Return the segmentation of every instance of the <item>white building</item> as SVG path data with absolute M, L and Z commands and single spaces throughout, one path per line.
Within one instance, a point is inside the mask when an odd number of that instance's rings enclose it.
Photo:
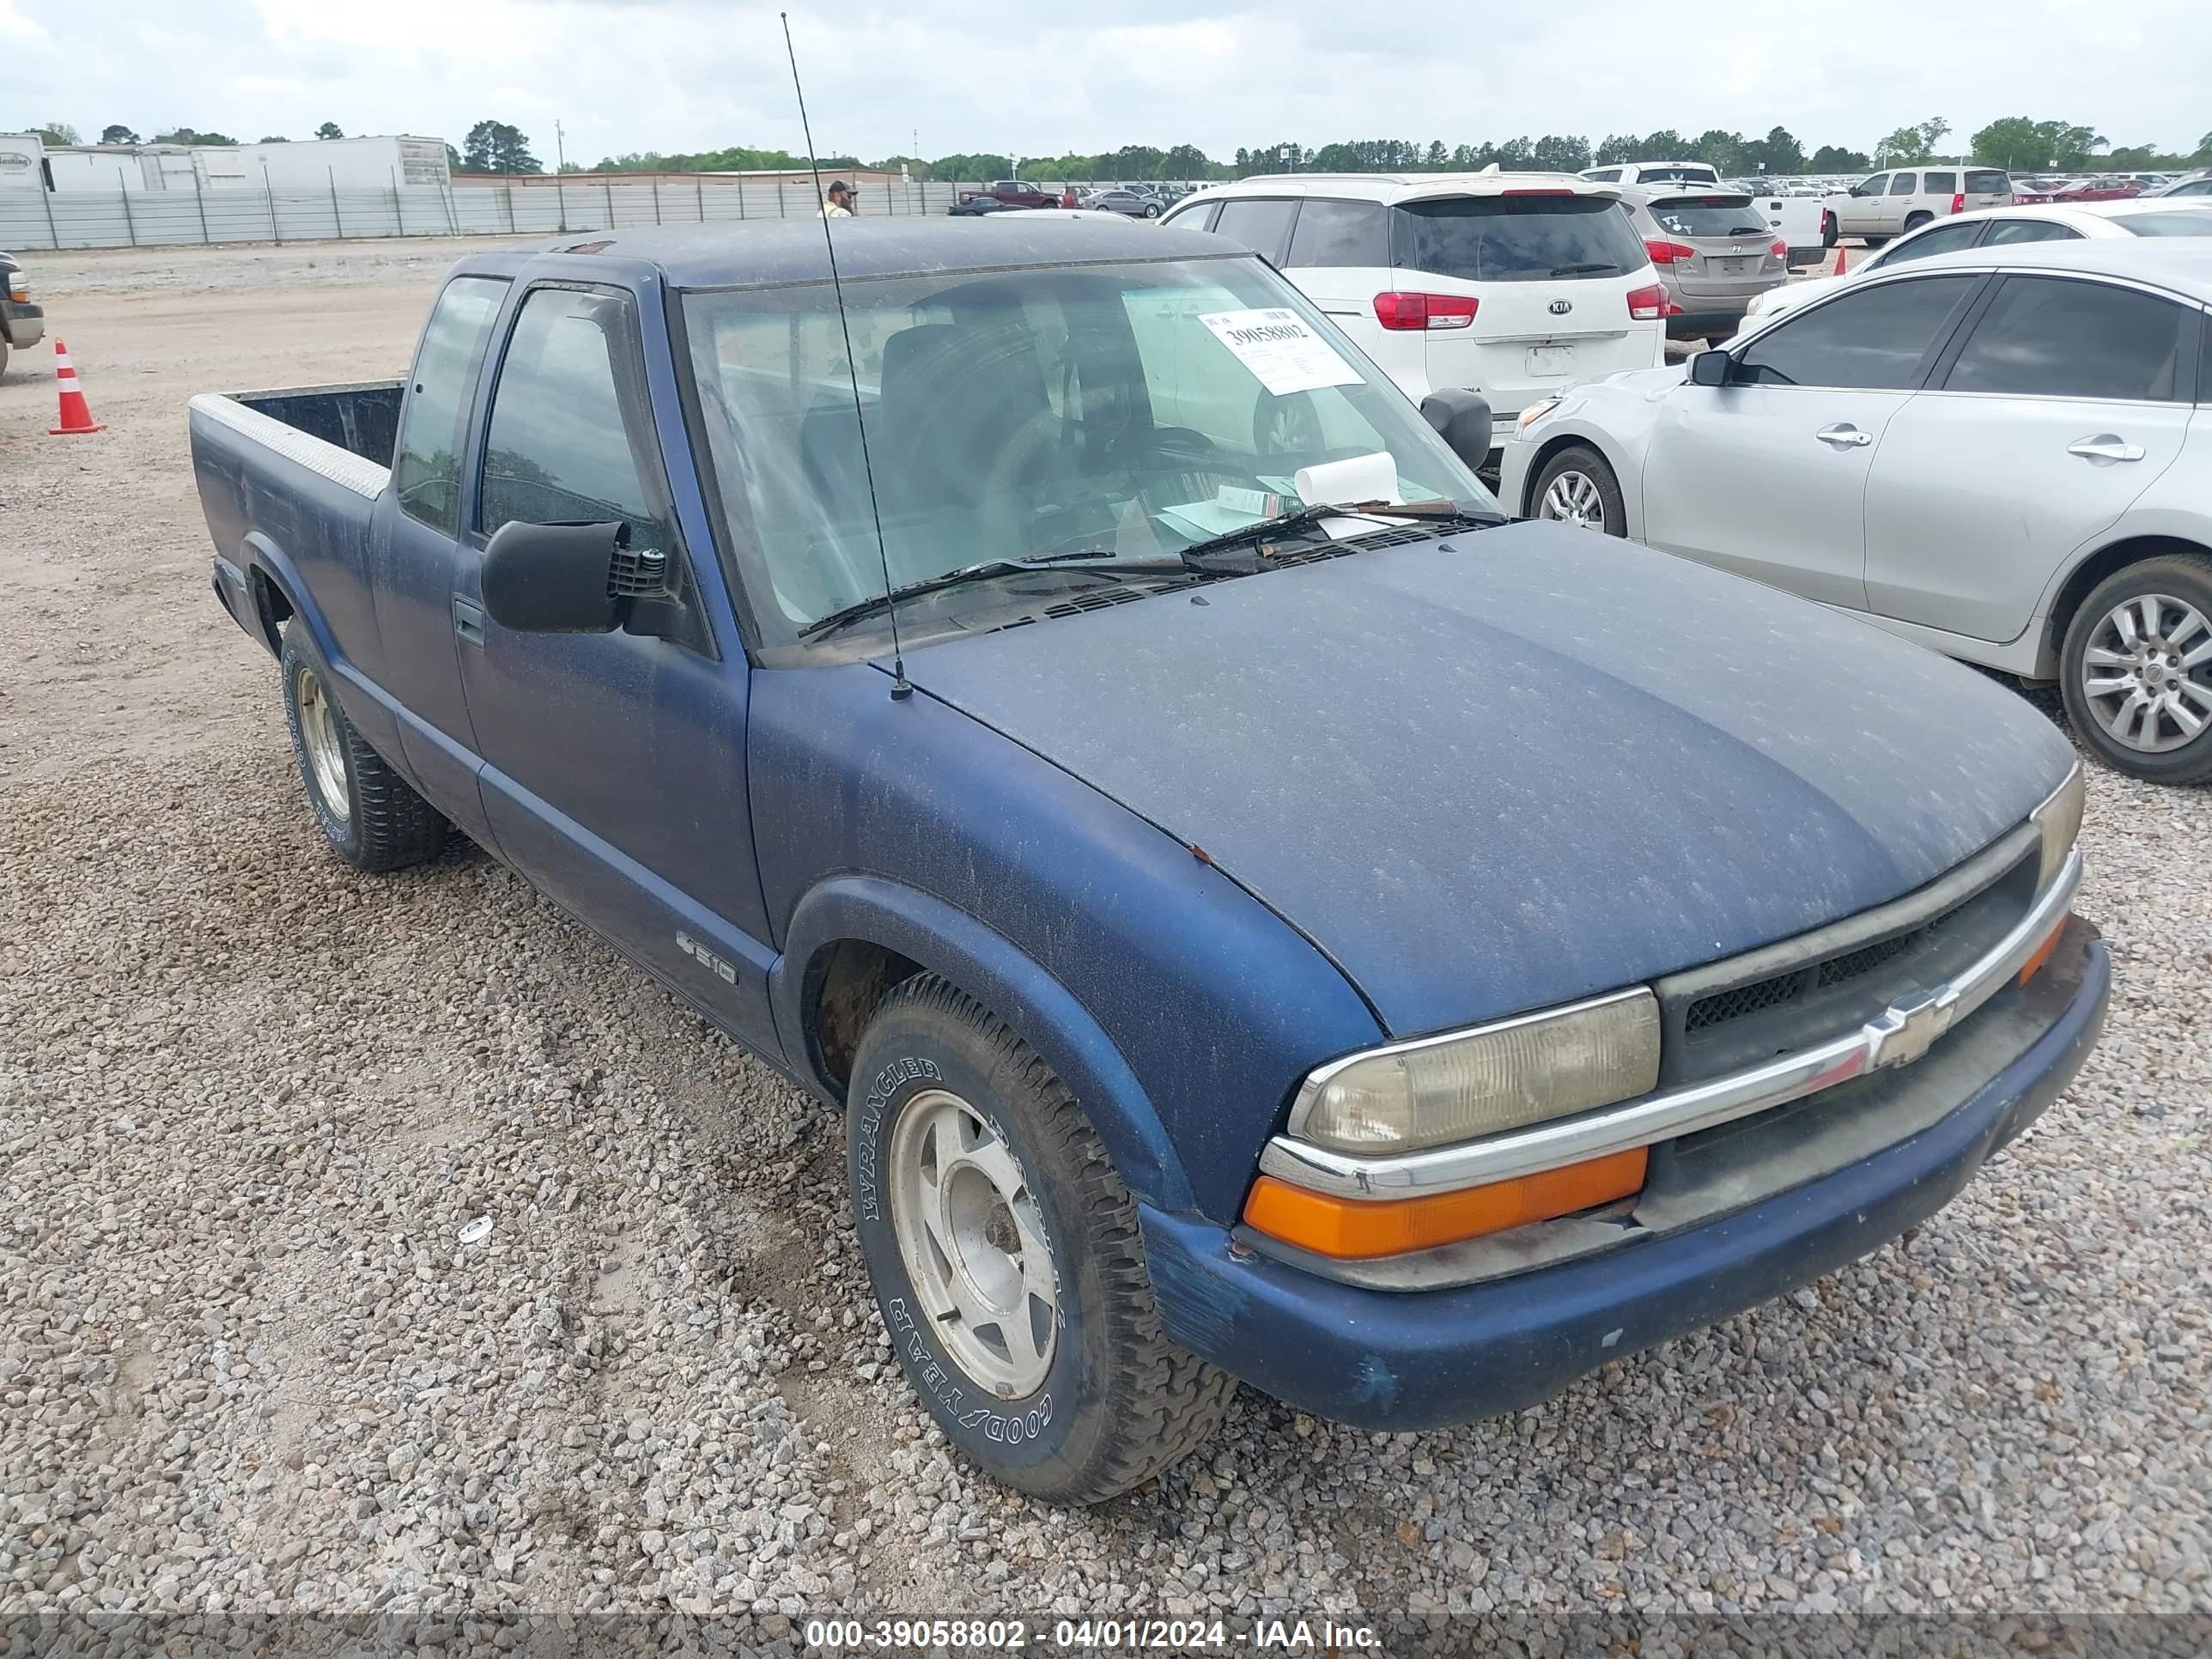
M 219 147 L 167 144 L 48 146 L 36 135 L 0 135 L 0 189 L 40 187 L 58 191 L 274 190 L 386 190 L 404 185 L 442 187 L 451 184 L 445 140 L 406 135 Z

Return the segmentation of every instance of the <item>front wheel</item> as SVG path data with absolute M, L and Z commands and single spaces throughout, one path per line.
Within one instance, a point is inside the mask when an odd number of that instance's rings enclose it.
M 892 1346 L 911 1383 L 947 1437 L 996 1480 L 1048 1501 L 1092 1504 L 1129 1490 L 1186 1455 L 1212 1435 L 1233 1395 L 1234 1381 L 1163 1335 L 1133 1201 L 1075 1097 L 1011 1030 L 946 981 L 928 975 L 902 982 L 879 1006 L 856 1054 L 847 1112 L 848 1178 L 863 1254 Z
M 1156 219 L 1160 216 L 1161 209 L 1156 204 L 1147 204 L 1143 210 L 1143 216 L 1147 219 Z
M 1862 238 L 1863 244 L 1869 249 L 1877 249 L 1886 246 L 1891 239 L 1888 235 L 1867 234 Z
M 2179 552 L 2130 565 L 2100 583 L 2075 611 L 2062 648 L 2062 692 L 2068 714 L 2082 740 L 2103 763 L 2130 776 L 2170 784 L 2193 784 L 2212 779 L 2212 556 Z
M 1934 216 L 1932 213 L 1919 211 L 1909 216 L 1903 228 L 1905 233 L 1910 233 L 1931 222 Z
M 1625 506 L 1616 477 L 1607 460 L 1592 448 L 1576 445 L 1559 452 L 1545 465 L 1532 492 L 1534 517 L 1597 531 L 1616 537 L 1626 536 Z

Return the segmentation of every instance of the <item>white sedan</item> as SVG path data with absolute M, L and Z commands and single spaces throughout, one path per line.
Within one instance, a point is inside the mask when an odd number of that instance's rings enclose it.
M 2135 776 L 2179 784 L 2212 779 L 2212 240 L 2123 237 L 1942 254 L 1839 285 L 1803 307 L 1680 367 L 1617 373 L 1571 388 L 1525 410 L 1503 447 L 1499 495 L 1509 511 L 1626 536 L 1823 602 L 1954 656 L 2034 682 L 2058 681 L 2076 732 L 2106 763 Z
M 2039 204 L 1980 210 L 1935 222 L 1900 238 L 1845 274 L 1793 283 L 1753 299 L 1743 327 L 1747 332 L 1777 316 L 1796 309 L 1847 283 L 1917 259 L 1977 248 L 2009 246 L 2027 243 L 2156 235 L 2212 235 L 2212 200 L 2201 207 L 2192 200 L 2142 198 L 2094 203 Z

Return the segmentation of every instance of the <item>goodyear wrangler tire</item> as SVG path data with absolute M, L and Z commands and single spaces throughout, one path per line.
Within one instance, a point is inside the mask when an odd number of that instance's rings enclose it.
M 972 1461 L 1004 1483 L 1053 1502 L 1096 1504 L 1133 1488 L 1203 1443 L 1226 1411 L 1234 1381 L 1162 1335 L 1133 1201 L 1076 1100 L 1040 1059 L 992 1015 L 945 981 L 926 975 L 899 985 L 879 1006 L 860 1044 L 848 1093 L 847 1162 L 860 1243 L 891 1344 L 909 1380 L 942 1430 Z
M 364 872 L 385 872 L 428 860 L 443 850 L 450 830 L 447 823 L 360 737 L 334 699 L 331 673 L 296 617 L 283 629 L 280 660 L 287 720 L 308 800 L 325 839 L 346 863 Z

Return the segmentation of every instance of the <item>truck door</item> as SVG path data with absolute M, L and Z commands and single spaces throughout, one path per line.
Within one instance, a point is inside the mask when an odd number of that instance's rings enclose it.
M 678 531 L 646 387 L 638 307 L 623 290 L 565 283 L 532 288 L 515 309 L 484 422 L 467 523 L 450 594 L 469 713 L 477 738 L 483 808 L 500 852 L 550 896 L 754 1047 L 776 1052 L 767 995 L 769 931 L 752 848 L 746 775 L 748 666 L 721 591 L 710 554 L 694 557 Z M 492 532 L 513 520 L 542 523 L 624 521 L 630 547 L 662 552 L 684 624 L 675 638 L 634 635 L 520 633 L 505 629 L 481 611 L 481 551 Z
M 402 754 L 393 758 L 411 771 L 420 792 L 474 839 L 488 836 L 477 786 L 475 739 L 465 706 L 450 610 L 463 497 L 462 458 L 485 352 L 510 284 L 503 278 L 466 275 L 447 283 L 424 330 L 398 418 L 391 483 L 374 509 L 369 546 L 370 586 L 383 653 L 383 689 L 394 705 Z

